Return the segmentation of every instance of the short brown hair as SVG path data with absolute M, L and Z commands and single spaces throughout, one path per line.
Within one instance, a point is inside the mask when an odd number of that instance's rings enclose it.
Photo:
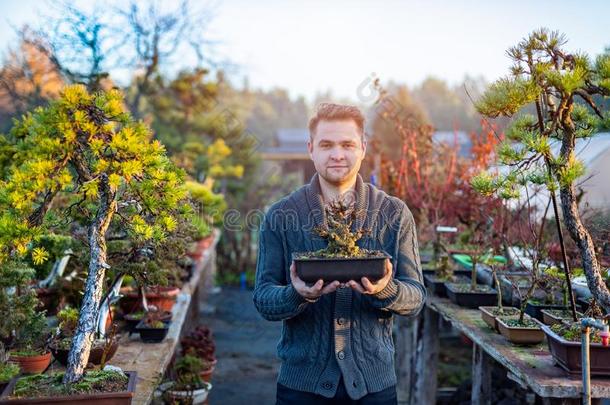
M 364 142 L 364 124 L 365 118 L 359 108 L 355 106 L 330 103 L 320 103 L 317 107 L 316 113 L 309 121 L 310 140 L 313 141 L 313 135 L 317 129 L 318 123 L 323 120 L 326 121 L 353 120 L 355 122 L 361 133 L 361 141 Z

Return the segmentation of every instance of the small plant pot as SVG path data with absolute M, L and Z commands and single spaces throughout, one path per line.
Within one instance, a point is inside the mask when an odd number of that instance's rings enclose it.
M 68 362 L 68 358 L 70 349 L 57 348 L 51 345 L 50 350 L 56 360 L 63 366 L 67 366 Z M 104 347 L 96 346 L 91 349 L 87 363 L 90 363 L 95 365 L 99 365 L 102 363 L 102 359 L 104 352 Z M 120 336 L 116 336 L 112 342 L 106 355 L 105 362 L 109 362 L 116 353 L 118 349 L 119 345 Z
M 442 297 L 446 297 L 447 295 L 445 284 L 447 280 L 439 280 L 435 273 L 431 274 L 424 274 L 424 283 L 427 288 L 435 295 Z M 461 275 L 454 272 L 453 281 L 459 283 L 467 282 L 468 280 L 467 278 Z M 461 274 L 465 271 L 460 271 Z
M 544 333 L 538 325 L 531 327 L 510 326 L 504 321 L 508 318 L 497 317 L 498 327 L 501 334 L 512 343 L 520 345 L 531 345 L 538 344 L 544 340 Z M 527 318 L 532 319 L 527 316 Z
M 45 404 L 60 405 L 64 404 L 73 405 L 78 405 L 82 404 L 93 405 L 130 405 L 134 396 L 137 380 L 137 373 L 134 371 L 125 371 L 129 378 L 127 390 L 119 392 L 104 392 L 84 394 L 69 396 L 39 397 L 40 398 L 20 398 L 10 399 L 19 377 L 14 378 L 3 391 L 0 400 L 1 404 L 12 405 L 10 404 L 19 405 L 47 405 Z
M 134 314 L 128 314 L 123 317 L 125 323 L 126 329 L 130 334 L 134 332 L 136 327 L 145 315 L 139 316 L 134 316 Z M 172 316 L 172 312 L 166 311 L 160 318 L 161 322 L 167 323 L 171 322 Z
M 495 290 L 489 287 L 490 291 L 464 291 L 458 286 L 469 286 L 469 284 L 445 283 L 445 286 L 447 291 L 447 295 L 452 302 L 460 306 L 476 309 L 481 306 L 492 306 L 497 304 L 497 295 Z
M 135 329 L 140 335 L 141 340 L 146 343 L 158 343 L 162 341 L 167 336 L 169 328 L 169 323 L 164 323 L 164 328 L 151 328 L 146 326 L 143 321 L 140 321 Z
M 314 283 L 321 279 L 328 283 L 336 280 L 340 282 L 346 282 L 350 280 L 360 281 L 361 277 L 366 277 L 372 281 L 376 281 L 383 277 L 385 270 L 385 260 L 391 256 L 385 254 L 378 257 L 354 258 L 299 258 L 295 253 L 293 256 L 298 277 L 307 283 Z
M 159 311 L 171 311 L 174 304 L 180 292 L 179 287 L 162 287 L 152 287 L 145 292 L 146 299 L 148 305 L 154 305 Z M 142 309 L 141 300 L 137 291 L 135 291 L 131 288 L 122 288 L 121 292 L 124 296 L 122 297 L 119 305 L 124 314 L 131 313 Z
M 550 326 L 564 322 L 566 320 L 570 322 L 572 321 L 572 315 L 571 310 L 564 311 L 559 309 L 560 313 L 557 313 L 558 310 L 544 309 L 541 312 L 543 316 L 543 323 Z M 577 318 L 579 319 L 583 317 L 583 314 L 577 311 Z
M 20 367 L 22 373 L 27 374 L 38 374 L 44 372 L 49 366 L 51 362 L 51 352 L 49 351 L 43 354 L 31 356 L 22 356 L 10 354 L 9 357 L 9 361 L 16 364 Z
M 492 329 L 499 333 L 498 321 L 497 323 L 497 315 L 495 315 L 495 311 L 499 308 L 496 306 L 480 306 L 479 309 L 481 313 L 481 317 L 486 324 Z M 519 311 L 517 308 L 509 307 L 504 307 L 505 316 L 519 316 Z
M 525 310 L 526 314 L 540 321 L 540 322 L 544 322 L 542 311 L 543 309 L 564 310 L 568 310 L 569 308 L 561 305 L 541 304 L 534 303 L 530 302 L 527 302 Z
M 202 404 L 207 400 L 209 392 L 212 388 L 212 384 L 208 382 L 204 382 L 205 386 L 199 389 L 188 391 L 173 390 L 172 387 L 174 383 L 173 382 L 168 384 L 167 390 L 165 393 L 168 399 L 177 403 L 187 403 L 195 405 Z
M 569 341 L 557 334 L 547 325 L 541 325 L 542 330 L 546 336 L 550 352 L 558 365 L 569 373 L 574 376 L 580 376 L 582 372 L 581 343 Z M 604 347 L 602 344 L 590 342 L 590 376 L 601 376 L 610 377 L 610 347 Z

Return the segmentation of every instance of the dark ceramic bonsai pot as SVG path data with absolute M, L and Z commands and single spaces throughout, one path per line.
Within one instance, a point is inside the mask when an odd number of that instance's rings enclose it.
M 432 274 L 424 273 L 424 283 L 427 288 L 435 295 L 442 297 L 446 297 L 447 295 L 445 284 L 447 280 L 442 280 L 438 279 L 434 273 Z M 454 272 L 453 282 L 457 282 L 459 283 L 463 282 L 467 282 L 467 275 L 461 275 L 461 273 L 470 273 L 467 271 L 461 271 L 457 272 Z
M 24 404 L 40 405 L 47 404 L 60 405 L 64 404 L 75 405 L 83 404 L 92 405 L 130 405 L 134 396 L 138 374 L 134 371 L 125 371 L 129 378 L 127 390 L 119 392 L 105 392 L 84 394 L 69 396 L 41 397 L 39 398 L 26 398 L 10 399 L 14 389 L 15 385 L 20 377 L 14 378 L 5 388 L 0 397 L 0 404 L 12 404 L 19 405 Z
M 54 347 L 52 343 L 49 348 L 54 357 L 58 362 L 64 366 L 67 366 L 68 362 L 68 357 L 70 349 L 66 349 Z M 102 363 L 102 359 L 104 352 L 104 346 L 96 346 L 91 349 L 87 363 L 90 363 L 95 365 L 99 365 Z M 118 349 L 120 336 L 116 336 L 112 342 L 106 355 L 105 361 L 108 362 L 115 354 Z
M 452 302 L 460 306 L 474 309 L 483 306 L 492 306 L 497 304 L 497 295 L 495 290 L 489 287 L 489 291 L 464 291 L 459 287 L 464 285 L 469 286 L 469 284 L 445 283 L 447 295 Z
M 550 351 L 557 364 L 573 376 L 578 376 L 582 374 L 581 343 L 569 341 L 552 331 L 550 327 L 546 325 L 540 325 L 546 336 Z M 601 376 L 610 377 L 610 347 L 604 347 L 603 344 L 590 342 L 590 376 Z
M 167 336 L 169 328 L 169 323 L 163 322 L 164 328 L 153 328 L 146 326 L 144 322 L 140 321 L 134 330 L 139 333 L 142 341 L 146 343 L 158 343 L 162 341 Z
M 543 304 L 534 303 L 527 301 L 525 312 L 530 316 L 540 321 L 540 322 L 544 322 L 542 311 L 543 309 L 566 310 L 570 308 L 561 305 L 557 305 Z
M 361 277 L 366 277 L 372 281 L 376 281 L 383 277 L 385 270 L 385 260 L 392 257 L 381 251 L 380 256 L 359 258 L 300 258 L 297 253 L 293 254 L 297 274 L 299 278 L 308 283 L 314 283 L 321 279 L 327 282 L 336 281 L 345 282 L 352 280 L 360 281 Z
M 551 326 L 557 324 L 562 323 L 564 320 L 569 322 L 573 321 L 571 310 L 566 310 L 568 311 L 561 310 L 561 313 L 557 313 L 557 310 L 547 309 L 541 310 L 543 316 L 543 320 L 544 324 Z M 583 317 L 582 313 L 577 311 L 577 318 L 579 319 Z

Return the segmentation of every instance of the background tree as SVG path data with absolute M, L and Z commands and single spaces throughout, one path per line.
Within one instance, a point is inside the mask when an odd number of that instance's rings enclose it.
M 68 221 L 77 217 L 87 218 L 86 230 L 89 252 L 89 266 L 77 329 L 71 346 L 67 371 L 64 377 L 65 384 L 75 382 L 82 376 L 91 347 L 104 284 L 105 273 L 109 266 L 107 259 L 106 233 L 113 222 L 127 231 L 133 240 L 160 243 L 176 230 L 179 218 L 191 211 L 186 201 L 186 190 L 183 185 L 184 173 L 172 164 L 160 142 L 152 139 L 149 129 L 140 122 L 134 122 L 124 108 L 122 94 L 117 91 L 88 94 L 84 86 L 76 85 L 65 88 L 59 99 L 47 107 L 28 114 L 16 123 L 8 139 L 11 144 L 19 143 L 19 147 L 12 150 L 12 164 L 6 178 L 0 181 L 0 262 L 11 263 L 27 254 L 27 245 L 46 228 L 57 224 L 56 219 L 63 216 Z M 70 202 L 67 208 L 58 208 L 52 203 L 63 196 L 69 198 Z
M 593 99 L 594 95 L 610 97 L 610 55 L 604 54 L 592 62 L 586 55 L 566 52 L 563 47 L 567 41 L 563 35 L 543 28 L 534 32 L 507 52 L 514 63 L 510 76 L 500 79 L 491 85 L 477 104 L 478 110 L 487 117 L 514 116 L 527 105 L 535 104 L 535 115 L 519 114 L 507 132 L 507 140 L 499 146 L 498 153 L 502 163 L 511 168 L 508 173 L 496 176 L 484 173 L 476 178 L 473 184 L 482 193 L 518 194 L 518 188 L 523 179 L 530 183 L 547 185 L 553 199 L 557 188 L 560 194 L 563 221 L 579 250 L 588 285 L 594 297 L 606 310 L 610 310 L 610 293 L 605 285 L 591 235 L 583 223 L 577 204 L 576 180 L 585 173 L 585 167 L 575 154 L 576 140 L 595 136 L 596 131 L 610 122 L 608 112 L 600 110 Z M 564 253 L 564 270 L 568 272 L 567 259 Z M 560 239 L 562 229 L 557 221 Z

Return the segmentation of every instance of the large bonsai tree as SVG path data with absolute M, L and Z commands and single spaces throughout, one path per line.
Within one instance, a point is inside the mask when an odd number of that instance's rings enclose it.
M 76 331 L 74 335 L 64 382 L 71 383 L 80 379 L 83 374 L 93 339 L 108 266 L 107 258 L 106 233 L 111 224 L 121 227 L 136 241 L 149 241 L 149 248 L 157 246 L 176 228 L 178 218 L 190 210 L 183 184 L 184 173 L 176 168 L 167 157 L 163 145 L 158 141 L 153 141 L 149 130 L 142 122 L 134 122 L 124 108 L 121 92 L 115 91 L 88 94 L 82 85 L 76 85 L 64 88 L 60 98 L 45 108 L 39 108 L 17 121 L 9 136 L 4 136 L 5 147 L 1 150 L 12 164 L 0 179 L 0 265 L 18 261 L 28 252 L 28 245 L 46 229 L 73 221 L 84 218 L 90 258 L 85 288 Z M 31 254 L 35 259 L 42 260 L 48 254 L 41 248 Z
M 605 285 L 591 235 L 583 223 L 579 211 L 575 183 L 585 172 L 585 167 L 575 154 L 575 146 L 578 139 L 594 137 L 599 128 L 610 123 L 608 112 L 600 109 L 594 100 L 610 96 L 610 54 L 603 54 L 593 61 L 583 54 L 566 52 L 563 48 L 566 42 L 564 35 L 540 28 L 507 52 L 514 63 L 510 75 L 495 82 L 486 91 L 477 105 L 478 110 L 487 117 L 517 116 L 506 133 L 506 139 L 498 148 L 499 159 L 510 169 L 506 173 L 496 176 L 484 173 L 472 181 L 477 190 L 487 194 L 497 193 L 503 196 L 517 195 L 521 186 L 529 184 L 543 184 L 549 189 L 556 211 L 555 192 L 559 189 L 564 224 L 579 250 L 589 287 L 594 297 L 605 309 L 610 311 L 610 293 Z M 522 109 L 534 106 L 535 115 L 523 113 Z M 567 273 L 567 258 L 564 252 L 564 266 Z M 557 221 L 560 239 L 562 229 Z

